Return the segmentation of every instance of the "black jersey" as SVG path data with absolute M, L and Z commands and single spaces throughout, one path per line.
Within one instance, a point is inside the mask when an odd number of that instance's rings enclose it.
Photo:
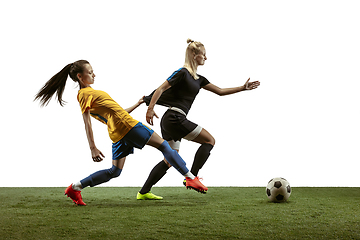
M 199 79 L 195 80 L 186 68 L 181 68 L 174 72 L 167 80 L 171 86 L 171 87 L 163 93 L 157 102 L 157 104 L 169 107 L 176 107 L 182 109 L 187 115 L 200 89 L 201 88 L 210 83 L 204 76 L 198 75 Z M 144 97 L 144 102 L 149 105 L 152 97 L 155 91 L 154 91 L 148 96 Z

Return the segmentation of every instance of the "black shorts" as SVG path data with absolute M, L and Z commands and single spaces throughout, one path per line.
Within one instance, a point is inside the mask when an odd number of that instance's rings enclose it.
M 196 124 L 188 120 L 185 115 L 182 114 L 176 111 L 171 110 L 167 110 L 163 116 L 160 123 L 162 136 L 164 140 L 169 141 L 173 140 L 175 141 L 179 141 L 193 131 L 198 127 L 198 124 Z

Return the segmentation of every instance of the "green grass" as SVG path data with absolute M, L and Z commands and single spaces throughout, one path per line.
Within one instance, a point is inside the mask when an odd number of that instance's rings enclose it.
M 84 207 L 73 205 L 71 200 L 62 194 L 65 188 L 0 188 L 0 239 L 360 239 L 360 188 L 294 188 L 289 201 L 285 203 L 271 203 L 267 201 L 264 188 L 213 187 L 209 189 L 209 193 L 204 195 L 179 187 L 154 188 L 153 192 L 164 197 L 162 201 L 139 201 L 134 198 L 139 188 L 114 188 L 96 187 L 83 190 L 83 199 L 88 205 Z

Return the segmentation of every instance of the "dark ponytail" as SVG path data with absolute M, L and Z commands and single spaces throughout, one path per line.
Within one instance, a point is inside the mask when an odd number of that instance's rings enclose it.
M 89 62 L 85 60 L 80 60 L 70 64 L 66 65 L 63 69 L 52 77 L 42 88 L 36 95 L 34 100 L 40 100 L 41 106 L 46 106 L 54 94 L 56 93 L 58 102 L 62 106 L 66 103 L 62 99 L 63 91 L 64 91 L 67 79 L 69 75 L 74 82 L 79 82 L 77 75 L 79 73 L 83 73 L 85 64 L 89 64 Z

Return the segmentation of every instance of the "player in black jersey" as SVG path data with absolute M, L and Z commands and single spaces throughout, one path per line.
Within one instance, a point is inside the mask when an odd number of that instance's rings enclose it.
M 211 134 L 200 126 L 188 120 L 186 117 L 198 93 L 201 88 L 212 92 L 221 96 L 257 88 L 261 83 L 257 81 L 249 83 L 250 77 L 243 86 L 231 88 L 220 88 L 211 83 L 204 77 L 197 74 L 197 67 L 204 64 L 207 59 L 205 49 L 202 43 L 193 41 L 189 39 L 187 41 L 188 45 L 186 55 L 184 67 L 176 71 L 158 88 L 148 96 L 144 97 L 145 103 L 149 106 L 146 115 L 146 119 L 149 124 L 153 125 L 153 116 L 158 117 L 154 111 L 155 104 L 157 104 L 169 107 L 161 119 L 161 130 L 163 138 L 168 141 L 170 146 L 175 150 L 179 151 L 180 143 L 182 138 L 201 144 L 195 155 L 194 161 L 190 171 L 196 176 L 207 160 L 216 141 Z M 137 199 L 143 199 L 147 200 L 156 199 L 161 199 L 163 198 L 150 193 L 151 188 L 164 176 L 171 165 L 162 160 L 153 169 L 143 187 L 137 195 Z M 201 192 L 206 194 L 206 191 Z

